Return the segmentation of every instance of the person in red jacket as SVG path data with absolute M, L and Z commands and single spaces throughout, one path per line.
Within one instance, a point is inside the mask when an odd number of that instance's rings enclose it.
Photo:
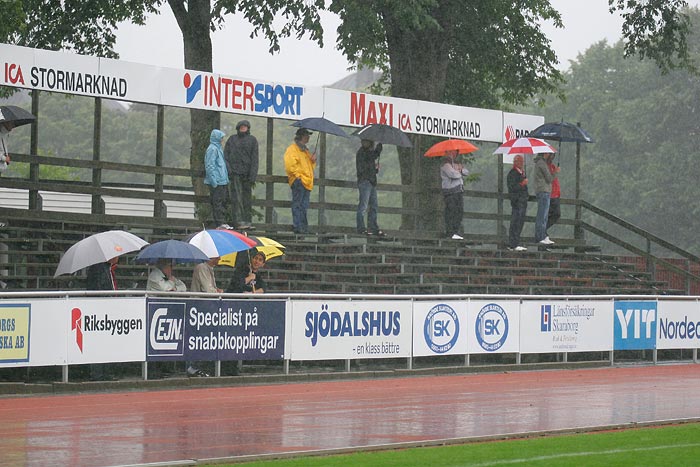
M 560 199 L 561 195 L 560 190 L 560 184 L 559 177 L 555 177 L 552 182 L 552 190 L 550 196 L 550 203 L 547 222 L 545 232 L 546 237 L 549 238 L 548 229 L 558 221 L 561 217 L 560 204 Z M 553 161 L 556 155 L 552 154 L 548 161 L 548 166 L 550 171 L 553 175 L 558 172 L 559 168 Z

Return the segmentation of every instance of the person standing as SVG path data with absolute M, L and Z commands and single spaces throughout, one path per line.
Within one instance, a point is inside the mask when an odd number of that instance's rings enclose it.
M 362 139 L 361 145 L 356 154 L 356 167 L 359 195 L 359 199 L 356 217 L 356 224 L 358 233 L 365 234 L 369 236 L 374 235 L 381 237 L 386 237 L 385 233 L 379 229 L 377 221 L 378 205 L 376 185 L 377 185 L 378 161 L 382 151 L 382 143 L 374 145 L 373 141 Z M 367 228 L 365 228 L 364 215 L 367 214 Z
M 221 257 L 213 257 L 209 261 L 197 264 L 194 268 L 191 285 L 191 291 L 194 292 L 217 293 L 223 292 L 223 289 L 218 288 L 216 282 L 214 272 L 214 266 L 218 265 Z
M 509 250 L 522 251 L 527 251 L 526 247 L 520 245 L 520 238 L 524 224 L 529 195 L 528 190 L 528 180 L 524 171 L 524 159 L 522 155 L 516 155 L 513 162 L 513 166 L 507 175 L 507 186 L 512 210 L 509 231 Z
M 95 264 L 88 267 L 86 271 L 87 277 L 86 285 L 88 290 L 117 290 L 115 271 L 117 267 L 119 257 L 117 256 L 105 262 Z
M 224 150 L 224 154 L 230 181 L 230 188 L 232 211 L 232 220 L 238 230 L 253 229 L 252 222 L 252 189 L 257 177 L 259 162 L 259 149 L 257 139 L 250 134 L 250 121 L 241 119 L 236 126 L 236 135 L 232 136 L 227 140 Z
M 463 186 L 464 182 L 463 177 L 469 175 L 469 171 L 464 167 L 462 163 L 456 161 L 458 151 L 453 151 L 442 158 L 443 159 L 440 171 L 442 192 L 444 197 L 444 219 L 446 230 L 446 235 L 452 239 L 457 240 L 463 240 L 461 233 L 464 208 Z
M 14 128 L 14 123 L 9 121 L 0 124 L 0 174 L 6 171 L 11 160 L 8 147 L 8 139 L 10 131 Z
M 559 168 L 557 167 L 554 173 L 551 173 L 548 164 L 551 154 L 539 154 L 534 158 L 535 166 L 535 189 L 538 206 L 538 209 L 535 224 L 535 241 L 544 245 L 551 245 L 555 243 L 549 239 L 546 234 L 547 219 L 548 215 L 552 188 L 552 181 L 556 178 Z
M 186 285 L 179 279 L 174 276 L 172 270 L 172 261 L 168 259 L 159 259 L 152 270 L 148 277 L 146 289 L 154 291 L 170 291 L 183 292 L 187 290 Z
M 310 136 L 313 133 L 303 127 L 296 131 L 294 141 L 286 150 L 284 156 L 285 168 L 292 194 L 292 204 L 291 208 L 292 212 L 293 230 L 295 234 L 303 234 L 308 233 L 308 225 L 307 212 L 310 200 L 310 194 L 313 187 L 314 180 L 314 176 L 313 172 L 315 168 L 317 159 L 315 153 L 311 153 L 307 146 Z
M 210 135 L 210 143 L 206 151 L 204 163 L 206 176 L 203 183 L 210 186 L 210 198 L 212 209 L 212 213 L 215 225 L 225 229 L 232 229 L 229 225 L 225 223 L 226 213 L 226 204 L 228 197 L 228 188 L 229 180 L 222 145 L 225 133 L 218 129 L 213 129 Z
M 559 220 L 561 216 L 560 199 L 561 195 L 560 188 L 560 181 L 557 175 L 552 182 L 552 189 L 550 197 L 550 208 L 549 206 L 547 221 L 545 234 L 547 239 L 549 237 L 548 232 L 549 228 L 555 224 Z M 548 166 L 551 174 L 557 174 L 559 167 L 556 166 L 553 161 L 556 155 L 552 154 L 548 162 Z

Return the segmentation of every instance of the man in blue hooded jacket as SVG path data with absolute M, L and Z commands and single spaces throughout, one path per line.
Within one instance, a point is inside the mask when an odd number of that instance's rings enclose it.
M 228 188 L 229 180 L 222 144 L 225 133 L 218 129 L 214 129 L 211 133 L 210 138 L 210 144 L 206 150 L 204 164 L 206 173 L 204 183 L 210 186 L 210 197 L 212 208 L 212 213 L 215 224 L 221 228 L 230 229 L 231 227 L 224 222 L 227 214 L 226 205 L 228 198 Z

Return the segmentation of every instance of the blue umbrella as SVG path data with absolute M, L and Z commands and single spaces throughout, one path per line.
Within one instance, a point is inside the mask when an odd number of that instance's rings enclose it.
M 347 138 L 349 137 L 345 131 L 337 124 L 323 117 L 310 117 L 292 123 L 291 126 L 317 131 Z
M 150 264 L 154 264 L 160 259 L 169 259 L 178 263 L 199 262 L 204 262 L 209 260 L 208 256 L 198 248 L 186 242 L 178 240 L 165 240 L 149 245 L 142 250 L 136 258 L 136 262 L 142 262 Z

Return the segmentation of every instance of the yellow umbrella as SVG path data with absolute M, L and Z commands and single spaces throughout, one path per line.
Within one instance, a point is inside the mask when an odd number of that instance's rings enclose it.
M 219 265 L 223 265 L 231 267 L 235 267 L 238 253 L 245 253 L 250 257 L 253 250 L 264 253 L 267 260 L 284 255 L 285 246 L 278 242 L 267 237 L 253 236 L 249 236 L 249 238 L 255 241 L 257 245 L 248 250 L 243 252 L 233 253 L 225 255 L 220 258 Z

